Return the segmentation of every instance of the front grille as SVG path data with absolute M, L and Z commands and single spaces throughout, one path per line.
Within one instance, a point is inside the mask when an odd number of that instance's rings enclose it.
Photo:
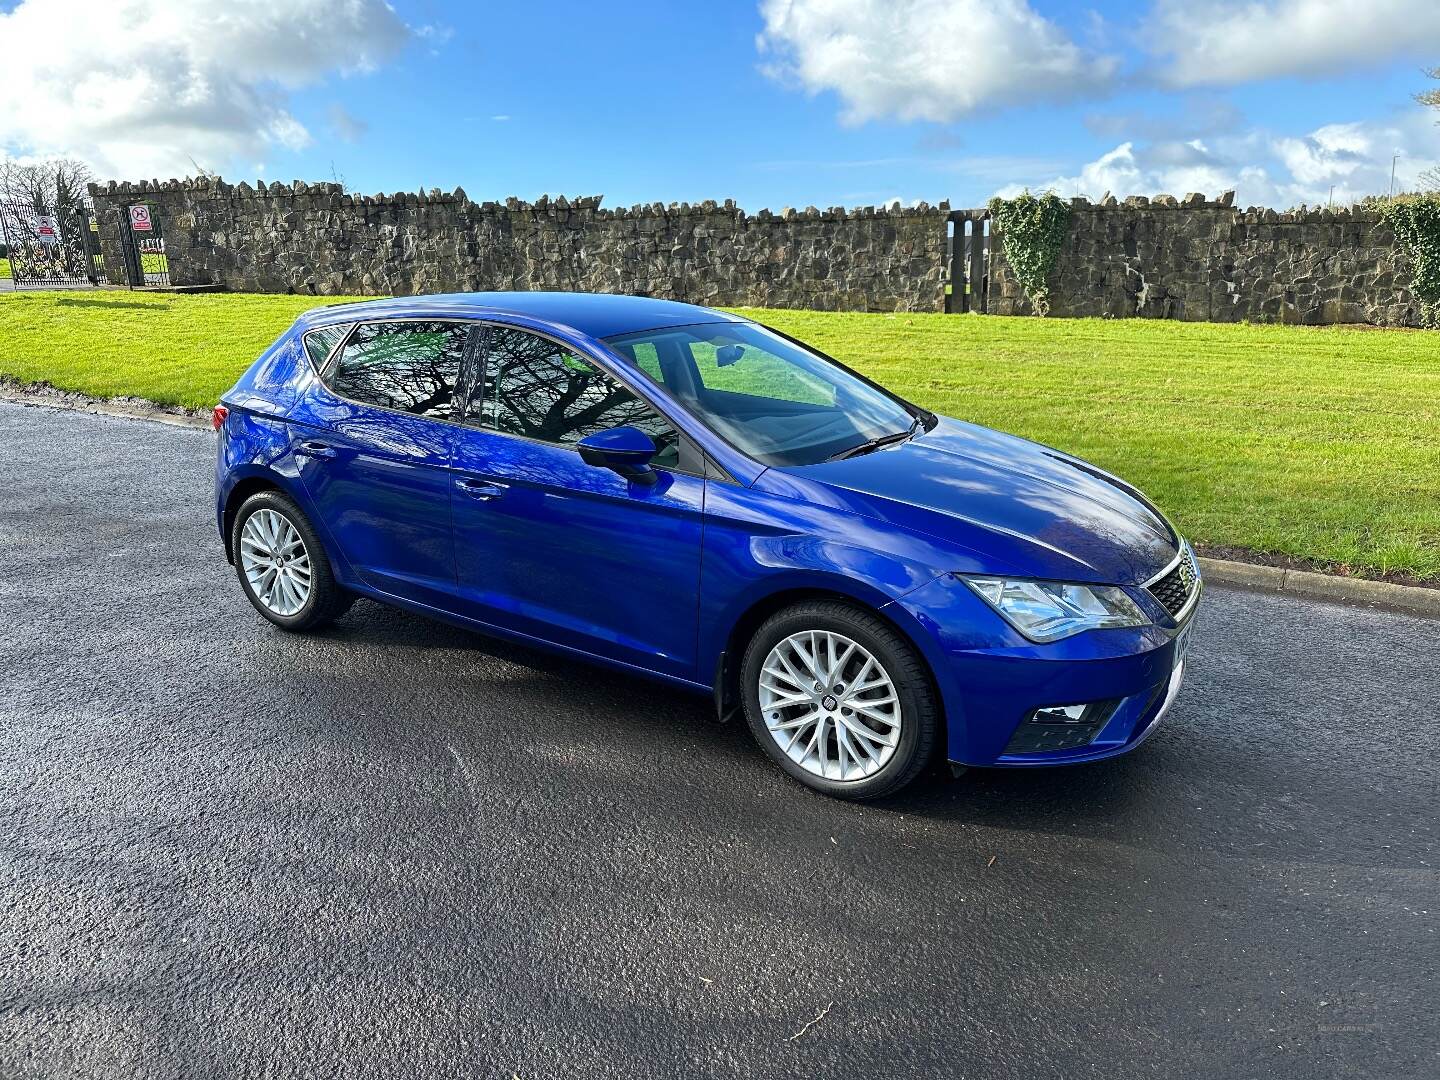
M 1149 586 L 1149 591 L 1171 616 L 1175 616 L 1183 610 L 1198 586 L 1199 574 L 1190 550 L 1187 546 L 1182 548 L 1180 560 L 1172 570 L 1158 581 Z

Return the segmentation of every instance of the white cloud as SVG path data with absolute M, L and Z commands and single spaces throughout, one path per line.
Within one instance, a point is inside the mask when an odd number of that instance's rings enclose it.
M 1059 26 L 1036 13 L 1025 0 L 762 0 L 760 7 L 765 27 L 756 44 L 772 58 L 765 69 L 777 78 L 794 81 L 812 94 L 833 90 L 844 102 L 844 120 L 854 123 L 886 117 L 947 122 L 985 105 L 1013 105 L 1093 90 L 1111 81 L 1119 61 L 1085 50 L 1070 39 Z M 973 43 L 973 48 L 959 49 L 961 42 Z
M 59 154 L 87 159 L 100 175 L 121 178 L 167 177 L 194 172 L 191 160 L 219 172 L 239 161 L 255 161 L 272 148 L 300 149 L 311 142 L 310 132 L 288 109 L 289 92 L 333 73 L 370 71 L 402 48 L 410 33 L 384 0 L 227 0 L 223 5 L 179 0 L 25 0 L 0 18 L 0 39 L 5 42 L 6 73 L 0 84 L 0 150 L 16 154 Z
M 1118 195 L 1169 193 L 1179 195 L 1194 191 L 1217 194 L 1236 185 L 1239 170 L 1220 164 L 1202 141 L 1164 142 L 1138 146 L 1132 141 L 1124 142 L 1084 166 L 1074 175 L 1056 177 L 1039 183 L 1010 185 L 998 193 L 1008 197 L 1028 186 L 1033 190 L 1052 190 L 1063 196 L 1082 195 L 1095 199 L 1108 192 Z
M 1365 172 L 1377 153 L 1373 130 L 1359 124 L 1333 124 L 1324 126 L 1302 138 L 1282 138 L 1275 141 L 1275 150 L 1297 182 L 1309 184 L 1343 181 Z M 1398 142 L 1401 136 L 1396 131 L 1391 142 Z
M 1238 203 L 1285 208 L 1300 205 L 1348 204 L 1368 195 L 1388 192 L 1393 154 L 1401 155 L 1396 163 L 1396 190 L 1414 189 L 1421 173 L 1440 164 L 1440 133 L 1427 111 L 1415 109 L 1385 121 L 1325 125 L 1303 136 L 1277 135 L 1254 129 L 1212 139 L 1125 141 L 1069 175 L 1034 176 L 1032 182 L 1009 185 L 997 194 L 1012 196 L 1025 188 L 1098 198 L 1107 191 L 1121 198 L 1131 194 L 1180 196 L 1197 191 L 1212 197 L 1234 188 Z
M 1159 55 L 1154 72 L 1161 81 L 1177 86 L 1230 85 L 1281 76 L 1323 77 L 1406 56 L 1435 60 L 1440 48 L 1440 4 L 1433 0 L 1370 0 L 1358 5 L 1351 0 L 1158 0 L 1141 33 L 1150 50 Z

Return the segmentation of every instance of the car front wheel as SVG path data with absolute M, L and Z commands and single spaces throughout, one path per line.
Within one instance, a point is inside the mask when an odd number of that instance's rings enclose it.
M 311 525 L 293 501 L 278 491 L 263 491 L 245 500 L 234 520 L 231 539 L 234 562 L 243 591 L 259 613 L 276 625 L 291 631 L 308 631 L 328 624 L 349 609 L 355 597 L 336 582 L 327 557 Z
M 810 601 L 780 611 L 758 628 L 745 653 L 741 673 L 744 708 L 754 738 L 786 773 L 819 792 L 847 799 L 870 799 L 889 794 L 911 781 L 930 760 L 935 744 L 940 715 L 929 675 L 915 649 L 885 621 L 856 606 L 838 601 Z

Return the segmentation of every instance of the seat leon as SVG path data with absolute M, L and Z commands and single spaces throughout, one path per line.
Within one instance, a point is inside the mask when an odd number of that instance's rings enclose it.
M 894 792 L 940 754 L 955 766 L 1037 767 L 1095 760 L 1129 751 L 1154 730 L 1181 685 L 1187 639 L 1202 587 L 1193 551 L 1154 506 L 1125 482 L 1066 453 L 919 408 L 807 345 L 735 314 L 649 298 L 557 293 L 482 293 L 375 301 L 310 311 L 266 351 L 218 404 L 217 521 L 242 591 L 262 616 L 288 631 L 314 630 L 340 615 L 360 596 L 710 694 L 720 717 L 742 716 L 765 753 L 791 777 L 825 794 L 861 800 Z

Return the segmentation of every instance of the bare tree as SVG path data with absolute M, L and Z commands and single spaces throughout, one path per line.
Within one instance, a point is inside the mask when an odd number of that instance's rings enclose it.
M 23 164 L 9 159 L 0 161 L 0 198 L 26 204 L 38 212 L 45 211 L 65 216 L 84 204 L 87 197 L 87 186 L 94 176 L 87 164 L 75 159 L 58 158 Z
M 1431 168 L 1422 172 L 1419 177 L 1419 187 L 1426 191 L 1440 191 L 1440 168 Z M 1414 98 L 1420 104 L 1440 110 L 1440 87 L 1415 93 Z M 1433 68 L 1424 70 L 1426 77 L 1432 80 L 1440 81 L 1440 68 Z
M 1423 105 L 1440 109 L 1440 89 L 1431 89 L 1414 94 L 1416 101 Z M 1432 80 L 1440 81 L 1440 68 L 1424 69 L 1424 74 Z

